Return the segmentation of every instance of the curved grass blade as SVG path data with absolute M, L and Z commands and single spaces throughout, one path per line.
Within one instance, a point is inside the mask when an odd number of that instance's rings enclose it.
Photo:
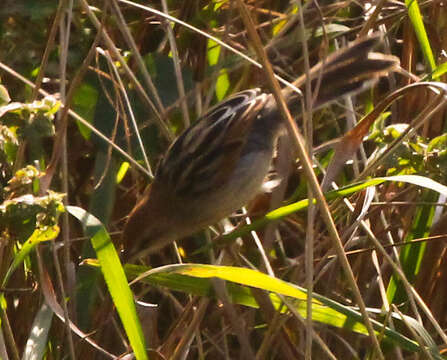
M 391 315 L 395 320 L 399 321 L 403 320 L 400 318 L 403 317 L 407 325 L 411 327 L 419 336 L 424 342 L 427 346 L 427 350 L 428 350 L 430 354 L 434 359 L 445 360 L 445 358 L 440 355 L 438 348 L 434 340 L 429 333 L 424 327 L 424 326 L 415 319 L 409 316 L 403 314 L 399 314 L 395 312 L 392 312 Z M 382 311 L 380 309 L 368 308 L 368 312 L 374 313 L 380 315 Z
M 2 287 L 5 287 L 11 276 L 17 268 L 24 260 L 29 253 L 34 249 L 36 245 L 40 243 L 45 241 L 49 241 L 54 239 L 58 236 L 60 228 L 56 225 L 52 227 L 48 227 L 44 229 L 36 228 L 33 233 L 26 241 L 23 245 L 19 252 L 15 255 L 13 261 L 8 270 L 2 282 Z
M 67 211 L 75 217 L 82 223 L 85 234 L 91 238 L 92 245 L 96 252 L 101 268 L 102 272 L 111 296 L 116 307 L 133 350 L 137 359 L 143 360 L 147 359 L 146 346 L 140 323 L 136 311 L 134 300 L 117 253 L 108 233 L 100 221 L 83 209 L 75 206 L 67 206 Z
M 144 266 L 126 265 L 126 271 L 130 277 L 135 278 L 132 283 L 140 280 L 156 286 L 164 286 L 170 289 L 196 295 L 213 297 L 214 293 L 211 278 L 218 278 L 228 281 L 227 288 L 231 301 L 238 304 L 257 308 L 258 306 L 248 287 L 253 287 L 264 290 L 269 291 L 272 302 L 277 310 L 283 306 L 278 294 L 292 298 L 297 309 L 302 316 L 306 317 L 306 303 L 307 293 L 305 289 L 293 284 L 251 269 L 237 267 L 196 264 L 176 264 L 161 267 L 147 271 Z M 354 309 L 341 304 L 313 292 L 312 317 L 315 321 L 365 335 L 369 334 L 362 322 L 362 315 Z M 384 340 L 409 351 L 414 352 L 420 351 L 420 347 L 416 342 L 372 319 L 375 331 L 384 333 Z
M 22 358 L 22 360 L 38 360 L 43 359 L 46 351 L 48 335 L 52 322 L 53 316 L 53 312 L 49 306 L 44 303 L 39 310 L 33 322 L 31 329 L 30 335 L 27 340 Z
M 339 198 L 345 197 L 372 186 L 376 186 L 386 182 L 403 182 L 419 186 L 447 196 L 447 186 L 441 184 L 429 178 L 418 175 L 396 175 L 398 176 L 382 177 L 365 180 L 361 182 L 346 186 L 337 190 L 327 192 L 325 195 L 327 200 L 333 200 Z M 237 238 L 245 235 L 252 231 L 260 228 L 273 221 L 276 221 L 294 213 L 300 211 L 307 209 L 309 202 L 308 198 L 303 200 L 284 206 L 267 213 L 264 217 L 252 222 L 252 224 L 242 227 L 228 234 L 223 235 L 217 244 L 224 246 Z M 313 198 L 314 203 L 317 201 Z

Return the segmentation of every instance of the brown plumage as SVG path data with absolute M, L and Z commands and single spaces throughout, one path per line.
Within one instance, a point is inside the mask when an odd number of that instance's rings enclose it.
M 132 211 L 125 226 L 123 236 L 127 259 L 144 250 L 141 254 L 147 254 L 218 221 L 234 212 L 254 197 L 259 190 L 270 165 L 276 140 L 282 128 L 282 122 L 272 95 L 263 93 L 258 89 L 250 89 L 236 94 L 215 106 L 181 134 L 169 148 L 157 171 L 154 181 L 143 198 Z M 380 41 L 378 35 L 355 42 L 345 49 L 333 54 L 310 70 L 313 88 L 321 81 L 314 108 L 320 107 L 342 96 L 360 91 L 370 86 L 375 79 L 386 74 L 398 64 L 398 59 L 392 56 L 371 52 Z M 287 87 L 281 92 L 293 113 L 299 115 L 300 108 L 297 94 Z M 294 82 L 295 86 L 302 87 L 306 79 L 304 75 Z

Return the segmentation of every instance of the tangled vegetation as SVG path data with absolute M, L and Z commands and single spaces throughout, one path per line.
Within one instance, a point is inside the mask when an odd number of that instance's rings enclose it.
M 445 298 L 447 294 L 446 229 L 447 166 L 446 97 L 447 6 L 444 1 L 300 1 L 246 0 L 132 2 L 128 0 L 93 1 L 81 0 L 3 0 L 0 6 L 0 316 L 0 359 L 116 359 L 127 355 L 142 359 L 443 359 L 447 346 Z M 313 120 L 305 125 L 298 118 L 319 181 L 336 181 L 325 195 L 338 237 L 331 232 L 321 207 L 308 200 L 311 180 L 303 171 L 303 159 L 295 159 L 292 143 L 281 137 L 274 161 L 273 187 L 249 203 L 246 210 L 135 264 L 120 263 L 121 235 L 125 219 L 150 182 L 157 165 L 172 140 L 213 105 L 240 90 L 259 87 L 270 93 L 268 77 L 255 63 L 263 49 L 277 76 L 289 82 L 339 47 L 373 33 L 382 33 L 384 46 L 379 51 L 398 57 L 401 66 L 365 91 L 305 115 Z M 256 48 L 253 29 L 264 47 Z M 253 24 L 241 15 L 246 9 Z

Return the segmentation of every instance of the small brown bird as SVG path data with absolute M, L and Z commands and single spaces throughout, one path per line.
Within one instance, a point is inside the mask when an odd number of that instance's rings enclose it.
M 259 190 L 268 171 L 277 138 L 284 127 L 273 95 L 262 93 L 258 88 L 237 93 L 214 107 L 180 135 L 169 148 L 156 173 L 154 181 L 141 200 L 132 211 L 125 226 L 123 236 L 127 259 L 153 252 L 174 241 L 180 239 L 222 219 L 240 208 L 253 198 Z M 374 80 L 385 75 L 399 64 L 397 57 L 371 52 L 380 42 L 380 37 L 376 35 L 353 43 L 348 47 L 329 56 L 323 63 L 319 63 L 311 69 L 310 74 L 313 89 L 320 80 L 319 90 L 312 108 L 316 109 L 342 96 L 358 92 L 372 85 Z M 300 115 L 299 94 L 286 87 L 281 92 L 293 114 Z M 302 87 L 306 79 L 303 75 L 294 82 L 295 87 Z

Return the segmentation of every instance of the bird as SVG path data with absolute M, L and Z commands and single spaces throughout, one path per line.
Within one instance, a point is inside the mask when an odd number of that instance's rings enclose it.
M 131 212 L 125 224 L 122 237 L 126 259 L 134 259 L 154 253 L 170 243 L 188 236 L 230 215 L 245 205 L 258 193 L 269 170 L 277 139 L 285 128 L 273 95 L 255 88 L 236 93 L 213 107 L 188 128 L 171 144 L 156 171 L 154 180 Z M 333 53 L 309 71 L 312 89 L 319 85 L 312 108 L 317 109 L 345 95 L 357 93 L 371 86 L 379 78 L 386 75 L 399 65 L 398 57 L 372 51 L 383 42 L 380 33 L 356 40 L 346 47 Z M 300 94 L 286 86 L 281 93 L 293 115 L 300 116 Z M 302 75 L 294 81 L 292 85 L 303 90 L 307 75 Z

